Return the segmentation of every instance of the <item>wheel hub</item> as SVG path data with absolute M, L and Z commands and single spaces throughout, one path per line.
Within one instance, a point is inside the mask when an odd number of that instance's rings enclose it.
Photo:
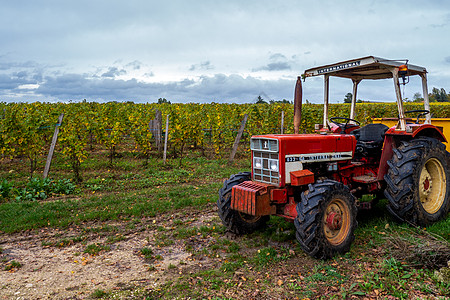
M 341 228 L 342 224 L 342 219 L 341 215 L 335 212 L 330 212 L 332 213 L 329 213 L 326 220 L 326 224 L 329 229 L 334 230 L 338 230 Z
M 421 192 L 425 197 L 429 195 L 432 189 L 432 183 L 431 176 L 427 170 L 426 168 L 423 168 L 420 178 L 421 186 Z
M 424 186 L 424 190 L 427 191 L 429 190 L 431 183 L 429 179 L 427 178 L 426 178 L 423 184 Z

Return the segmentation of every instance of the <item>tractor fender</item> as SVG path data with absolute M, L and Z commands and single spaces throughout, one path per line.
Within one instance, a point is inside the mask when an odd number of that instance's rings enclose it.
M 425 136 L 423 137 L 431 137 L 436 139 L 442 142 L 447 142 L 447 140 L 443 133 L 443 129 L 442 127 L 438 127 L 430 124 L 425 124 L 421 126 L 420 125 L 419 129 L 413 132 L 413 138 Z
M 395 136 L 393 140 L 405 140 L 405 137 L 415 138 L 424 136 L 434 138 L 442 142 L 447 142 L 447 140 L 443 133 L 443 128 L 439 126 L 435 126 L 431 124 L 408 124 L 407 126 L 411 128 L 411 132 L 403 131 L 397 131 L 396 126 L 392 127 L 386 132 L 386 136 L 389 135 Z M 395 137 L 400 137 L 398 138 Z
M 421 137 L 429 137 L 434 138 L 442 142 L 448 142 L 442 132 L 443 128 L 429 124 L 407 124 L 412 128 L 412 132 L 401 131 L 397 131 L 395 126 L 390 128 L 386 133 L 384 142 L 382 155 L 380 161 L 379 167 L 379 171 L 376 178 L 380 181 L 384 180 L 384 175 L 386 175 L 389 167 L 388 166 L 387 161 L 391 159 L 395 148 L 397 148 L 401 141 L 414 139 Z

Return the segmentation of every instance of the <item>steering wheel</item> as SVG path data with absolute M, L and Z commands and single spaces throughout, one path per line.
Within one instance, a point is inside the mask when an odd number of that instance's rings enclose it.
M 416 124 L 419 124 L 419 120 L 421 116 L 422 117 L 428 114 L 430 114 L 430 111 L 428 110 L 408 110 L 410 111 L 405 111 L 405 114 L 412 113 L 419 113 L 417 117 Z M 330 120 L 331 122 L 331 119 Z
M 356 120 L 350 118 L 342 117 L 333 117 L 329 119 L 330 121 L 331 122 L 336 125 L 340 128 L 341 128 L 341 133 L 345 133 L 345 131 L 348 127 L 349 124 L 347 124 L 351 121 L 355 122 L 357 125 L 358 126 L 360 126 L 360 122 Z M 343 123 L 340 123 L 335 120 L 344 120 L 347 122 Z M 350 125 L 354 126 L 356 125 L 351 124 Z

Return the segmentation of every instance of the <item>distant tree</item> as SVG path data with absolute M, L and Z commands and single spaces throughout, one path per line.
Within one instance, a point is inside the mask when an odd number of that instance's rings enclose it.
M 353 97 L 352 93 L 347 93 L 344 98 L 344 103 L 351 103 L 352 101 L 352 97 Z
M 440 102 L 448 102 L 450 99 L 448 98 L 450 98 L 448 94 L 446 92 L 444 88 L 441 88 L 440 93 L 441 99 L 442 101 Z
M 421 94 L 422 93 L 416 92 L 413 96 L 413 102 L 423 102 L 424 100 L 424 99 Z
M 267 104 L 267 102 L 259 95 L 257 98 L 256 104 Z
M 157 104 L 170 104 L 172 103 L 164 98 L 159 98 Z
M 288 100 L 285 99 L 281 100 L 276 100 L 278 101 L 274 100 L 270 100 L 270 104 L 281 103 L 292 104 L 293 102 L 294 101 L 290 101 Z
M 439 89 L 435 87 L 433 87 L 432 92 L 433 93 L 429 94 L 429 98 L 430 102 L 446 102 L 450 101 L 449 96 L 446 92 L 444 88 Z

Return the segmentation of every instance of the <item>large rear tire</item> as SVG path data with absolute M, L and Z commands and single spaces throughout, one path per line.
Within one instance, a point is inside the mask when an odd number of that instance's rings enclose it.
M 407 142 L 403 141 L 399 147 L 395 149 L 392 159 L 388 161 L 389 169 L 384 178 L 387 184 L 385 195 L 389 202 L 388 209 L 399 220 L 423 226 L 433 223 L 446 217 L 448 213 L 450 205 L 450 175 L 449 168 L 450 154 L 446 151 L 445 146 L 439 141 L 433 138 L 427 138 L 423 137 Z
M 309 185 L 308 190 L 302 193 L 301 200 L 296 207 L 298 215 L 294 221 L 296 229 L 296 237 L 302 249 L 308 254 L 316 258 L 323 259 L 330 258 L 337 254 L 342 254 L 348 252 L 354 239 L 354 231 L 357 225 L 356 217 L 357 209 L 354 196 L 350 192 L 348 188 L 342 183 L 331 180 L 325 180 Z
M 223 187 L 219 191 L 219 198 L 217 202 L 219 216 L 228 230 L 236 234 L 250 233 L 265 226 L 266 222 L 269 220 L 269 216 L 253 216 L 243 213 L 231 209 L 231 195 L 232 187 L 245 181 L 251 180 L 251 172 L 241 172 L 241 173 L 233 175 L 227 180 L 224 183 Z

